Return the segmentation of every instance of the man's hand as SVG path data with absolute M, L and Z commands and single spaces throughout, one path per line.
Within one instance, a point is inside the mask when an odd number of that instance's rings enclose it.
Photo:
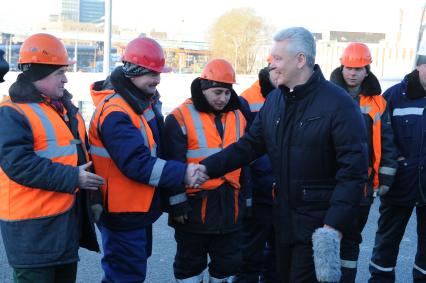
M 190 187 L 194 187 L 197 188 L 207 180 L 209 179 L 209 177 L 206 173 L 206 168 L 204 165 L 191 163 L 187 167 L 185 175 L 185 184 Z
M 92 162 L 89 162 L 85 164 L 80 166 L 79 167 L 78 187 L 81 189 L 96 190 L 97 191 L 100 186 L 104 184 L 104 180 L 102 177 L 87 171 L 85 170 L 88 170 L 92 164 Z
M 185 222 L 188 218 L 187 214 L 185 213 L 184 215 L 176 216 L 173 217 L 174 221 L 175 221 L 181 224 L 185 224 Z

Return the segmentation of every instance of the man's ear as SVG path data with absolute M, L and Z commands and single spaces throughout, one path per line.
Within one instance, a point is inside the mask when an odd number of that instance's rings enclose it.
M 301 69 L 306 65 L 306 57 L 304 53 L 298 53 L 296 56 L 297 62 L 297 66 L 300 70 Z

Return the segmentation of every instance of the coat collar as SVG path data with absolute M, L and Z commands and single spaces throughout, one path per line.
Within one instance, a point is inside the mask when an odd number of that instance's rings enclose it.
M 287 98 L 291 100 L 300 100 L 316 90 L 318 86 L 318 84 L 325 80 L 325 79 L 319 66 L 320 65 L 315 65 L 311 76 L 306 83 L 302 84 L 303 85 L 298 85 L 294 88 L 292 92 L 291 93 L 289 88 L 285 86 L 281 86 L 279 87 L 282 92 L 286 97 Z
M 426 97 L 426 91 L 423 87 L 420 82 L 419 76 L 419 72 L 416 70 L 414 70 L 404 78 L 407 84 L 407 89 L 406 96 L 410 99 L 416 99 L 424 97 Z
M 381 93 L 381 87 L 379 82 L 376 76 L 371 72 L 369 72 L 368 76 L 364 79 L 361 85 L 361 94 L 367 96 L 371 96 L 380 95 Z M 345 81 L 344 80 L 342 72 L 342 67 L 338 67 L 331 73 L 330 80 L 332 82 L 348 91 L 348 89 Z

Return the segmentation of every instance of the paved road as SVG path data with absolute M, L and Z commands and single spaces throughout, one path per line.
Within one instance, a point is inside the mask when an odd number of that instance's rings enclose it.
M 146 282 L 151 283 L 164 283 L 173 282 L 173 276 L 172 267 L 175 250 L 175 245 L 173 235 L 173 230 L 167 226 L 167 215 L 163 215 L 154 225 L 154 248 L 152 257 L 149 259 L 147 279 Z M 406 283 L 412 282 L 411 275 L 411 270 L 414 259 L 417 238 L 415 230 L 415 220 L 412 216 L 407 230 L 404 236 L 400 249 L 397 268 L 397 282 Z M 357 277 L 357 282 L 362 283 L 367 282 L 368 278 L 368 264 L 373 246 L 374 242 L 374 234 L 377 228 L 378 208 L 378 200 L 374 205 L 371 211 L 370 217 L 364 232 L 364 241 L 361 247 L 361 252 Z M 102 275 L 102 271 L 100 267 L 100 259 L 102 255 L 81 250 L 80 254 L 81 260 L 79 264 L 79 268 L 77 282 L 82 283 L 92 282 L 90 283 L 100 282 Z M 12 282 L 11 277 L 11 271 L 7 263 L 2 243 L 0 246 L 0 282 Z

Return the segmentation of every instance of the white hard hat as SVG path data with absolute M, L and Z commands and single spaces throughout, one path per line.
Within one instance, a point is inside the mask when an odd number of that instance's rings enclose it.
M 426 56 L 426 40 L 423 40 L 421 43 L 417 52 L 417 55 L 422 56 Z

